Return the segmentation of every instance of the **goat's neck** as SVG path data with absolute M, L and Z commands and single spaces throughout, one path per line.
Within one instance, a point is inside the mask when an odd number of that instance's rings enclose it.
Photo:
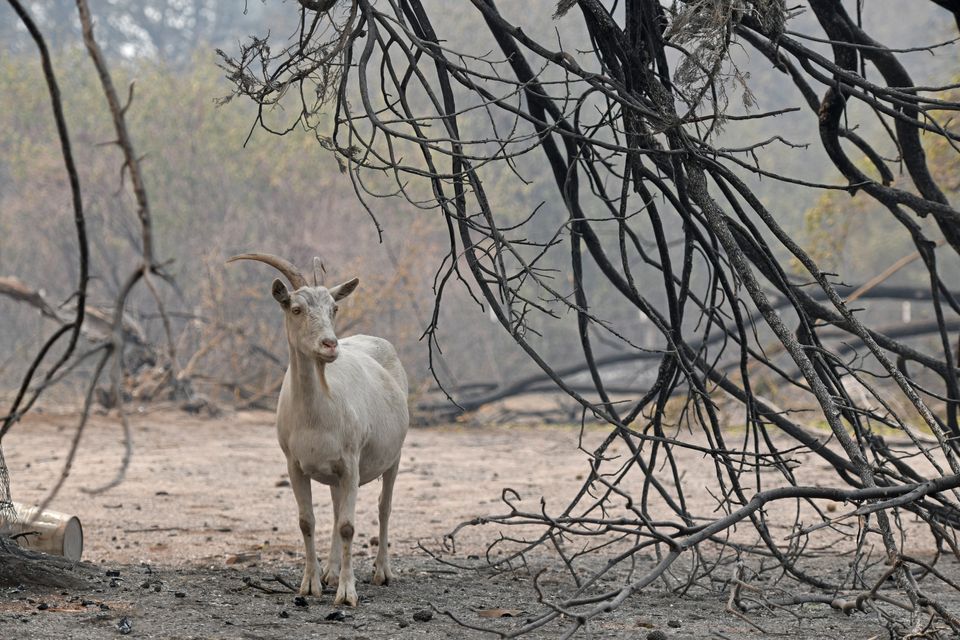
M 325 364 L 314 357 L 302 353 L 290 345 L 290 369 L 292 388 L 295 396 L 304 397 L 317 396 L 319 391 L 322 397 L 329 395 L 329 388 L 326 378 Z

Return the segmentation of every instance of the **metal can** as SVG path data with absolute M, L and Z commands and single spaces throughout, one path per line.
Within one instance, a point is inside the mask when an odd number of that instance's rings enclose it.
M 0 532 L 15 538 L 19 545 L 26 549 L 62 556 L 74 561 L 81 560 L 83 545 L 83 530 L 79 519 L 73 515 L 47 510 L 38 513 L 37 508 L 14 503 L 15 516 L 13 520 L 0 520 Z

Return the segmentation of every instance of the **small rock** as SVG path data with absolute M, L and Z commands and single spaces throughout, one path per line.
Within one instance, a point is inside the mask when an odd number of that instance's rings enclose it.
M 332 621 L 341 622 L 346 620 L 348 616 L 343 610 L 337 610 L 333 611 L 325 617 L 325 620 Z
M 668 620 L 667 625 L 672 628 L 680 628 L 681 626 L 681 622 L 677 620 Z
M 413 619 L 418 622 L 427 622 L 433 619 L 433 615 L 432 611 L 425 609 L 416 611 L 413 615 Z
M 119 577 L 122 573 L 118 570 L 107 570 L 105 575 L 108 577 Z
M 650 632 L 647 636 L 647 640 L 668 640 L 668 636 L 663 631 L 659 630 L 655 630 Z
M 282 618 L 287 618 L 289 617 L 289 613 L 285 610 L 281 610 L 278 614 L 279 617 Z
M 96 602 L 91 600 L 83 599 L 81 601 L 81 606 L 87 607 L 96 604 Z
M 162 586 L 160 583 L 156 583 L 153 587 L 154 592 L 158 592 L 157 593 L 161 592 L 162 588 Z
M 282 480 L 278 480 L 275 484 L 275 487 L 281 488 L 282 487 L 287 487 L 291 486 L 289 480 L 284 479 L 280 479 Z
M 185 598 L 187 593 L 178 591 L 174 593 L 174 596 L 177 598 Z
M 49 607 L 48 603 L 42 602 L 37 606 L 37 609 L 43 611 L 43 610 L 47 610 Z
M 398 627 L 402 629 L 407 627 L 411 624 L 405 620 L 401 620 L 398 624 Z
M 110 608 L 107 604 L 103 603 L 101 603 L 99 604 L 99 608 L 101 611 L 105 611 L 110 610 Z
M 146 589 L 150 587 L 150 581 L 148 580 L 146 581 L 145 581 L 140 584 L 140 588 Z
M 372 546 L 379 546 L 379 537 L 377 536 L 372 536 L 370 539 L 369 544 Z
M 302 596 L 296 596 L 294 599 L 294 605 L 298 607 L 309 607 L 307 600 Z
M 117 624 L 116 627 L 118 631 L 121 635 L 129 635 L 132 631 L 132 623 L 128 617 L 124 616 L 120 620 Z
M 155 496 L 170 496 L 169 492 L 168 492 L 164 490 L 160 490 L 155 492 Z

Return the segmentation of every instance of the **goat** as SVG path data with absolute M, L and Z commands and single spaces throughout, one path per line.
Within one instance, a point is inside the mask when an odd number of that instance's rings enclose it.
M 287 460 L 290 483 L 298 505 L 300 529 L 304 540 L 306 559 L 300 595 L 321 595 L 321 583 L 337 586 L 335 604 L 358 605 L 351 551 L 355 528 L 355 505 L 358 487 L 382 476 L 382 486 L 379 501 L 379 543 L 372 582 L 376 585 L 387 584 L 392 578 L 388 554 L 388 526 L 394 486 L 408 424 L 407 379 L 393 345 L 381 338 L 357 334 L 338 341 L 333 328 L 339 302 L 355 290 L 360 280 L 354 278 L 331 288 L 320 286 L 322 266 L 318 258 L 314 258 L 314 286 L 310 286 L 299 270 L 286 259 L 266 254 L 253 253 L 234 256 L 226 261 L 255 260 L 273 266 L 287 278 L 294 290 L 288 290 L 281 280 L 274 279 L 271 292 L 283 311 L 290 361 L 281 387 L 277 409 L 278 440 Z M 314 540 L 315 519 L 313 510 L 311 479 L 329 486 L 333 505 L 334 521 L 330 551 L 325 571 L 321 576 Z

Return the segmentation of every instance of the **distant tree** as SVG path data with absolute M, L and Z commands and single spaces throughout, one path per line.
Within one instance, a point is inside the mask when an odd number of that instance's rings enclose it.
M 248 28 L 272 27 L 279 12 L 259 0 L 250 0 L 242 4 L 221 2 L 216 0 L 163 0 L 147 2 L 132 0 L 112 0 L 93 3 L 98 37 L 107 56 L 118 61 L 125 59 L 151 59 L 181 66 L 189 64 L 194 57 L 198 45 L 227 46 Z M 25 4 L 54 50 L 81 46 L 81 36 L 73 3 L 60 0 L 32 0 Z M 10 51 L 31 51 L 32 43 L 26 29 L 5 4 L 0 7 L 0 41 Z

